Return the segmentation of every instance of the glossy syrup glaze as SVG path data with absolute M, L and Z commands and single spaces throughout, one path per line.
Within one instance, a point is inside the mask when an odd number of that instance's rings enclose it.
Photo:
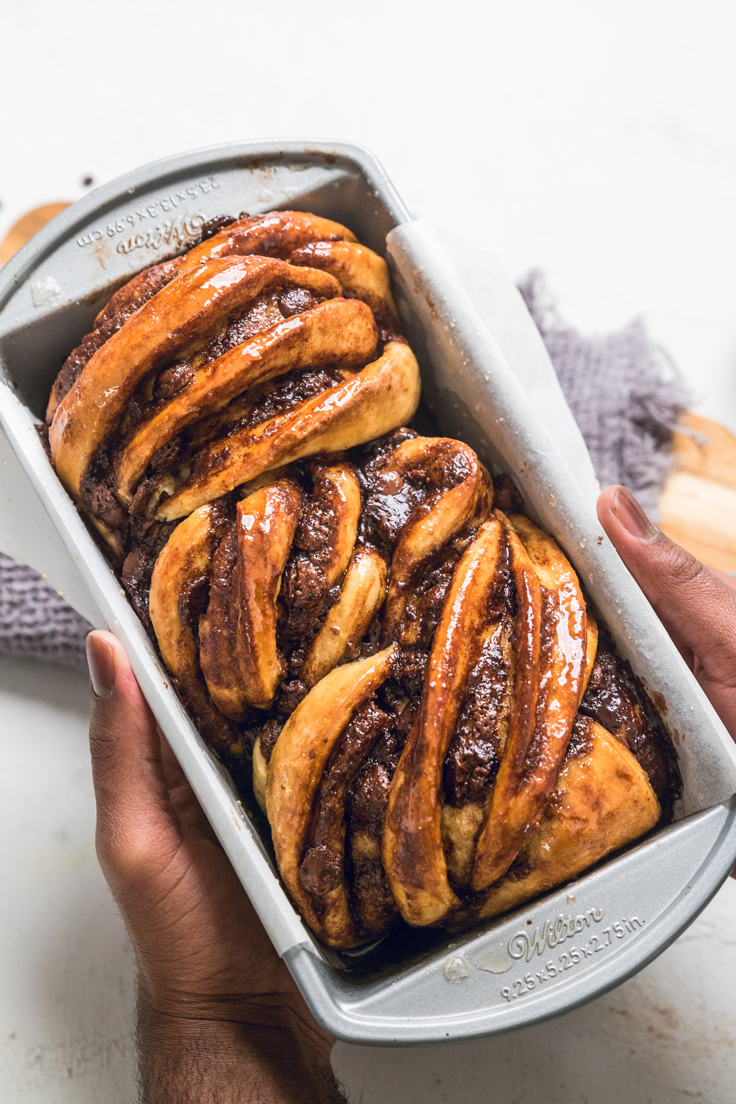
M 464 928 L 509 909 L 575 875 L 669 816 L 678 785 L 676 757 L 660 719 L 635 676 L 597 625 L 572 566 L 556 543 L 523 515 L 521 498 L 508 476 L 492 479 L 473 450 L 458 440 L 421 435 L 408 426 L 419 400 L 419 368 L 400 330 L 385 263 L 336 223 L 302 212 L 216 220 L 190 252 L 145 271 L 119 290 L 62 368 L 49 404 L 49 443 L 56 469 L 105 547 L 201 733 L 241 780 L 252 771 L 253 791 L 269 821 L 279 871 L 301 915 L 326 944 L 343 949 L 377 939 L 399 922 Z

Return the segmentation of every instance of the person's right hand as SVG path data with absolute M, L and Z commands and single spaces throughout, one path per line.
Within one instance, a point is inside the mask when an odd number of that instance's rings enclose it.
M 601 524 L 698 680 L 732 737 L 736 740 L 736 581 L 724 573 L 708 568 L 656 528 L 631 493 L 625 487 L 613 486 L 606 489 L 598 498 L 598 514 Z

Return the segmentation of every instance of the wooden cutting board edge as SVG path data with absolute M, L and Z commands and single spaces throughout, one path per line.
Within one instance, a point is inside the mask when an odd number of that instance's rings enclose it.
M 682 418 L 674 437 L 672 470 L 665 484 L 660 501 L 661 529 L 707 565 L 728 572 L 736 572 L 736 437 L 720 423 L 688 411 Z

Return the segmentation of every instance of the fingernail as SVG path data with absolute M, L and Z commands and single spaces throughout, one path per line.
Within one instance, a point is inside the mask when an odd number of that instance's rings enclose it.
M 615 494 L 611 509 L 624 528 L 637 539 L 647 541 L 655 539 L 659 531 L 649 518 L 631 492 L 626 487 L 620 487 Z
M 85 647 L 93 695 L 97 698 L 104 698 L 113 690 L 115 682 L 115 663 L 113 650 L 105 640 L 90 633 L 86 639 Z

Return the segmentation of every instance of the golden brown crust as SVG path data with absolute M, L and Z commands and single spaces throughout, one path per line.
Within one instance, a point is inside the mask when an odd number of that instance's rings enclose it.
M 436 924 L 461 903 L 449 884 L 441 831 L 441 788 L 443 763 L 460 709 L 468 675 L 486 635 L 491 635 L 495 628 L 490 597 L 499 573 L 503 534 L 501 523 L 495 517 L 484 524 L 458 564 L 433 640 L 418 720 L 411 732 L 392 782 L 383 838 L 383 860 L 395 899 L 404 918 L 412 924 Z
M 262 473 L 304 458 L 327 452 L 340 452 L 386 433 L 413 417 L 419 398 L 419 373 L 417 363 L 410 349 L 403 343 L 394 342 L 387 345 L 383 356 L 343 382 L 300 404 L 294 410 L 233 434 L 202 449 L 197 458 L 193 472 L 156 511 L 156 520 L 170 521 L 186 515 L 203 503 L 216 498 Z
M 266 790 L 266 802 L 279 869 L 290 893 L 310 925 L 329 946 L 350 946 L 361 940 L 350 914 L 344 877 L 331 891 L 318 914 L 310 894 L 306 892 L 299 878 L 315 797 L 329 757 L 356 710 L 369 699 L 389 676 L 396 646 L 392 646 L 374 656 L 334 669 L 315 686 L 290 717 L 280 734 L 270 760 Z
M 181 265 L 182 258 L 176 258 L 144 270 L 128 282 L 114 294 L 107 305 L 97 316 L 94 323 L 95 329 L 83 339 L 81 344 L 69 354 L 55 380 L 51 392 L 46 413 L 46 422 L 51 423 L 58 407 L 96 351 L 116 332 L 120 329 L 131 315 L 176 275 Z
M 370 358 L 376 347 L 377 334 L 371 313 L 363 303 L 332 299 L 308 311 L 279 322 L 202 367 L 187 386 L 137 427 L 121 452 L 116 482 L 116 494 L 123 505 L 129 505 L 136 487 L 154 454 L 187 426 L 223 409 L 236 395 L 289 371 L 331 364 L 353 369 Z M 274 273 L 272 278 L 281 285 L 305 287 L 322 296 L 339 294 L 339 286 L 315 288 L 308 270 L 300 269 Z M 290 267 L 273 260 L 282 270 Z
M 202 666 L 209 690 L 219 709 L 235 721 L 244 721 L 249 708 L 266 709 L 270 705 L 283 674 L 283 663 L 278 653 L 276 638 L 277 595 L 298 522 L 302 503 L 301 489 L 291 480 L 284 479 L 256 491 L 238 504 L 235 532 L 236 554 L 234 580 L 230 577 L 229 562 L 222 564 L 223 579 L 213 585 L 209 605 L 200 627 L 200 646 Z
M 306 922 L 327 945 L 346 948 L 383 935 L 400 916 L 413 925 L 469 926 L 550 888 L 650 828 L 661 813 L 656 796 L 625 746 L 630 735 L 616 705 L 611 653 L 596 658 L 598 631 L 571 566 L 553 540 L 521 515 L 494 510 L 494 484 L 472 448 L 451 439 L 422 437 L 405 427 L 419 400 L 419 366 L 401 335 L 385 262 L 338 224 L 301 211 L 236 219 L 185 255 L 143 272 L 119 290 L 60 372 L 49 403 L 51 452 L 62 480 L 123 565 L 122 578 L 144 620 L 149 613 L 164 664 L 209 744 L 242 771 L 252 747 L 253 789 L 271 824 L 279 870 Z M 635 688 L 623 713 L 642 720 L 629 742 L 643 764 L 653 723 Z M 585 708 L 615 716 L 618 741 L 576 712 L 590 681 Z M 507 480 L 497 504 L 517 510 L 520 500 Z M 666 786 L 670 760 L 658 752 L 658 787 Z
M 311 242 L 323 240 L 335 240 L 356 241 L 350 230 L 338 223 L 306 212 L 280 211 L 236 220 L 216 235 L 189 251 L 182 261 L 182 271 L 193 268 L 206 260 L 219 257 L 253 253 L 285 259 L 296 250 L 302 248 Z
M 51 456 L 64 484 L 118 557 L 123 558 L 126 544 L 125 511 L 138 515 L 156 508 L 158 498 L 186 478 L 188 456 L 180 457 L 182 433 L 193 423 L 205 423 L 212 413 L 221 411 L 233 397 L 307 364 L 313 375 L 321 364 L 345 371 L 365 366 L 375 355 L 378 332 L 369 304 L 361 302 L 362 289 L 372 301 L 381 295 L 383 262 L 364 247 L 338 254 L 332 267 L 339 268 L 352 298 L 304 318 L 326 298 L 340 298 L 341 284 L 328 272 L 329 254 L 316 269 L 287 263 L 292 253 L 321 241 L 347 249 L 355 240 L 351 232 L 339 224 L 304 212 L 272 212 L 266 215 L 239 219 L 186 254 L 141 273 L 118 291 L 96 321 L 96 329 L 70 358 L 55 382 L 49 406 Z M 374 397 L 370 371 L 361 384 L 357 416 L 366 415 Z M 253 314 L 245 329 L 252 338 L 265 329 L 277 330 L 260 346 L 243 348 L 243 316 Z M 409 411 L 409 403 L 392 401 L 398 421 Z M 281 301 L 257 307 L 271 289 Z M 404 400 L 412 373 L 403 368 Z M 149 463 L 154 463 L 154 487 L 145 472 Z M 122 446 L 115 455 L 106 455 L 123 437 Z M 380 386 L 392 391 L 384 371 Z M 166 469 L 171 461 L 179 474 L 169 475 Z M 352 438 L 361 439 L 353 418 Z
M 473 524 L 480 524 L 488 514 L 492 503 L 493 488 L 489 477 L 473 450 L 460 442 L 445 438 L 414 437 L 401 443 L 388 457 L 379 470 L 384 478 L 393 476 L 407 482 L 420 475 L 426 490 L 423 499 L 413 510 L 403 526 L 391 560 L 390 580 L 383 626 L 384 640 L 397 640 L 409 646 L 415 639 L 411 618 L 405 619 L 414 586 L 434 556 L 455 536 Z
M 536 576 L 540 594 L 540 628 L 525 622 L 520 630 L 515 681 L 539 686 L 536 694 L 519 694 L 517 701 L 526 703 L 512 717 L 506 750 L 497 777 L 489 815 L 479 837 L 472 883 L 473 891 L 482 891 L 505 873 L 526 838 L 536 827 L 555 783 L 582 694 L 586 639 L 586 608 L 575 572 L 554 541 L 521 515 L 512 515 L 511 521 Z M 527 583 L 533 585 L 527 565 L 523 564 Z M 539 630 L 539 645 L 533 640 Z M 510 532 L 513 549 L 517 545 Z
M 380 327 L 390 335 L 400 334 L 401 330 L 391 290 L 388 269 L 385 261 L 372 251 L 353 241 L 316 241 L 294 252 L 290 257 L 291 263 L 325 270 L 340 282 L 344 294 L 362 300 L 370 307 Z
M 353 554 L 349 563 L 339 597 L 328 612 L 323 624 L 309 647 L 302 671 L 302 677 L 309 687 L 313 686 L 340 662 L 348 649 L 359 644 L 382 607 L 386 591 L 387 569 L 385 561 L 374 549 L 358 548 Z
M 324 573 L 320 589 L 322 599 L 332 587 L 339 582 L 347 569 L 352 556 L 356 540 L 361 508 L 361 497 L 360 486 L 356 470 L 347 462 L 316 462 L 312 468 L 313 484 L 311 500 L 316 501 L 322 515 L 321 540 L 321 566 Z
M 176 528 L 156 561 L 152 577 L 149 604 L 150 617 L 163 661 L 175 680 L 175 684 L 197 717 L 204 735 L 218 749 L 238 755 L 242 747 L 242 738 L 211 701 L 201 671 L 199 650 L 193 627 L 194 617 L 186 617 L 187 607 L 191 601 L 197 602 L 196 590 L 209 585 L 213 556 L 228 524 L 226 513 L 217 505 L 209 504 L 192 514 Z
M 598 646 L 598 641 L 599 635 L 597 621 L 588 603 L 586 606 L 586 642 L 585 665 L 582 682 L 581 699 L 588 686 L 595 662 Z
M 93 356 L 72 389 L 56 410 L 49 434 L 53 460 L 63 483 L 77 501 L 81 501 L 81 483 L 96 452 L 116 428 L 137 385 L 156 366 L 186 350 L 202 345 L 214 325 L 229 312 L 243 306 L 259 294 L 272 275 L 272 262 L 266 258 L 244 257 L 212 260 L 195 269 L 181 272 L 138 311 Z
M 624 745 L 594 721 L 581 717 L 578 722 L 587 730 L 588 746 L 583 754 L 569 759 L 563 766 L 538 828 L 530 837 L 507 876 L 491 887 L 480 902 L 455 914 L 447 925 L 452 928 L 460 929 L 506 912 L 575 877 L 605 857 L 639 838 L 653 828 L 660 818 L 661 808 L 645 773 Z

